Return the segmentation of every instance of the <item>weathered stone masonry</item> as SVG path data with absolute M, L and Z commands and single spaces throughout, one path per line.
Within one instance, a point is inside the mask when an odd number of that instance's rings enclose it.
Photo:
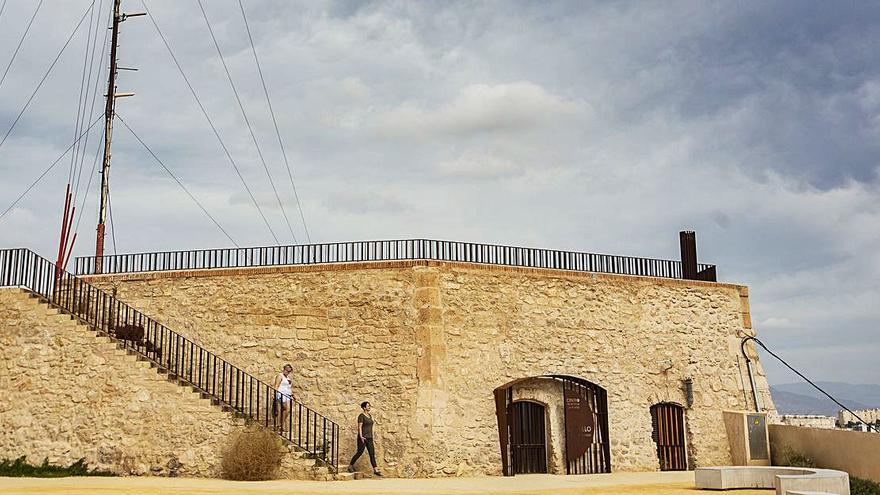
M 119 298 L 263 379 L 270 380 L 286 361 L 294 364 L 294 392 L 307 404 L 343 424 L 341 462 L 353 452 L 357 404 L 366 399 L 374 403 L 380 461 L 390 474 L 413 476 L 499 474 L 501 465 L 492 389 L 518 378 L 555 374 L 581 377 L 604 387 L 608 393 L 612 470 L 658 470 L 656 449 L 651 437 L 650 405 L 664 400 L 685 405 L 682 379 L 694 378 L 694 405 L 686 411 L 688 449 L 692 467 L 727 463 L 731 460 L 720 411 L 753 408 L 738 339 L 752 332 L 746 287 L 716 283 L 441 262 L 409 261 L 92 276 L 90 281 L 104 288 L 117 290 Z M 759 363 L 757 380 L 765 407 L 773 404 Z M 562 448 L 550 431 L 551 453 Z
M 31 463 L 39 464 L 46 457 L 53 463 L 69 464 L 84 457 L 89 466 L 124 474 L 143 474 L 205 476 L 219 475 L 219 450 L 235 423 L 231 416 L 201 399 L 188 388 L 180 387 L 165 380 L 145 362 L 138 362 L 105 337 L 99 337 L 90 329 L 35 302 L 19 289 L 0 289 L 0 457 L 13 458 L 25 455 Z

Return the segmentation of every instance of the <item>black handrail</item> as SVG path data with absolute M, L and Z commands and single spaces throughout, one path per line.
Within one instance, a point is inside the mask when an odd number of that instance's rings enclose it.
M 672 278 L 682 278 L 681 261 L 591 253 L 424 239 L 407 239 L 403 240 L 384 240 L 242 248 L 233 248 L 106 255 L 96 262 L 96 257 L 77 257 L 74 268 L 78 275 L 226 268 L 232 268 L 378 261 L 433 260 L 538 268 Z M 701 279 L 714 281 L 714 265 L 699 264 L 698 271 L 705 275 Z
M 286 424 L 282 424 L 274 399 L 281 396 L 278 390 L 181 335 L 171 330 L 105 292 L 85 282 L 31 251 L 23 248 L 0 250 L 0 287 L 22 287 L 40 296 L 56 307 L 90 325 L 99 332 L 115 338 L 126 348 L 151 361 L 175 377 L 254 422 L 283 431 L 282 437 L 333 469 L 338 471 L 340 425 L 292 398 L 284 396 L 291 404 Z

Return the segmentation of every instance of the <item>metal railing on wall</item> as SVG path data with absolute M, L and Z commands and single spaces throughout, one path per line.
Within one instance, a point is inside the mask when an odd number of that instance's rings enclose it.
M 22 287 L 38 295 L 64 312 L 88 324 L 99 332 L 115 338 L 126 348 L 151 361 L 171 375 L 211 397 L 216 402 L 257 423 L 284 431 L 281 435 L 287 440 L 334 469 L 338 469 L 340 427 L 337 423 L 320 414 L 291 397 L 281 396 L 278 390 L 181 335 L 169 329 L 105 292 L 62 270 L 52 263 L 27 249 L 0 250 L 0 287 Z M 291 402 L 290 413 L 282 425 L 279 412 L 281 404 L 275 405 L 275 399 L 281 397 Z
M 422 239 L 384 240 L 242 248 L 235 248 L 105 255 L 96 264 L 96 257 L 77 257 L 74 270 L 79 275 L 206 269 L 380 261 L 433 260 L 537 268 L 671 278 L 682 278 L 681 261 L 498 245 Z M 699 264 L 698 279 L 715 281 L 715 265 Z

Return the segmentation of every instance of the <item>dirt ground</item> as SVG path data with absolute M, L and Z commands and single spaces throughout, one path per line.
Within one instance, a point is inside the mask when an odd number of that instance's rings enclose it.
M 354 481 L 326 482 L 291 481 L 238 482 L 210 479 L 141 477 L 107 478 L 71 478 L 49 479 L 21 478 L 0 478 L 0 494 L 51 494 L 80 495 L 103 494 L 144 495 L 199 494 L 226 494 L 378 495 L 441 494 L 464 495 L 513 494 L 519 495 L 580 494 L 637 495 L 649 494 L 664 495 L 688 495 L 711 494 L 694 489 L 694 472 L 668 472 L 664 473 L 619 473 L 577 476 L 531 475 L 508 478 L 495 477 L 473 478 L 412 479 L 367 479 Z M 771 490 L 737 490 L 735 495 L 771 495 Z

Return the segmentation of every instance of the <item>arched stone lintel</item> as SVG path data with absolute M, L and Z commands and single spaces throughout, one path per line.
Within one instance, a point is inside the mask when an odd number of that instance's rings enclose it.
M 546 374 L 544 375 L 539 375 L 524 377 L 512 380 L 494 389 L 495 391 L 509 388 L 521 382 L 536 379 L 545 378 L 562 380 L 563 379 L 567 379 L 586 385 L 598 386 L 607 392 L 607 389 L 599 383 L 591 381 L 581 377 L 572 375 L 556 374 Z

